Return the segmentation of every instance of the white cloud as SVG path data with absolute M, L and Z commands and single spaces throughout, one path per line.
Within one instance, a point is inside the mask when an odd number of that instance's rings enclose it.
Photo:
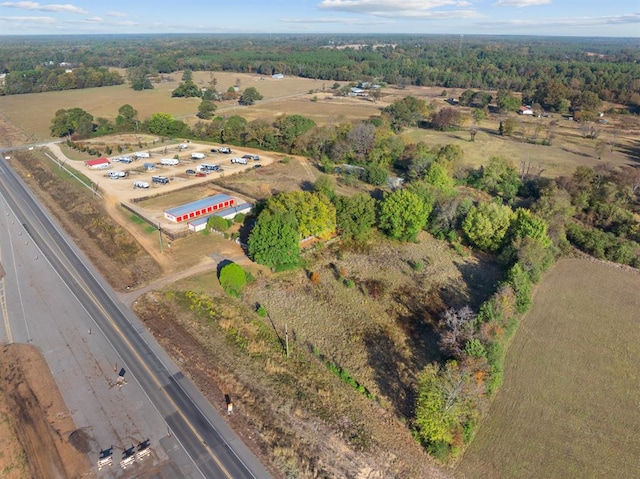
M 2 21 L 16 23 L 26 23 L 51 24 L 56 23 L 56 19 L 49 17 L 34 17 L 12 16 L 9 17 L 0 17 L 1 22 Z
M 363 14 L 379 17 L 422 20 L 448 18 L 467 18 L 480 16 L 474 9 L 461 9 L 472 5 L 468 0 L 322 0 L 318 7 L 322 9 Z
M 45 5 L 37 2 L 25 1 L 19 2 L 1 2 L 0 6 L 28 10 L 32 10 L 56 12 L 62 12 L 84 14 L 88 13 L 87 11 L 79 7 L 69 4 L 51 4 Z
M 318 6 L 324 9 L 347 11 L 363 13 L 382 12 L 413 11 L 418 11 L 429 10 L 435 8 L 452 6 L 457 7 L 461 6 L 465 7 L 471 4 L 465 0 L 323 0 Z
M 499 0 L 493 5 L 500 7 L 526 7 L 538 5 L 549 4 L 551 3 L 551 0 Z
M 127 14 L 121 12 L 115 11 L 109 11 L 111 12 L 107 12 L 108 17 L 109 16 L 116 17 L 127 17 Z
M 520 20 L 514 19 L 505 21 L 483 22 L 484 25 L 497 26 L 533 27 L 537 28 L 550 27 L 591 27 L 596 26 L 640 23 L 640 13 L 635 13 L 631 14 L 596 17 L 575 17 L 547 19 L 527 20 Z
M 373 21 L 370 19 L 362 19 L 339 17 L 316 17 L 312 18 L 283 18 L 279 20 L 284 23 L 303 24 L 334 24 L 357 25 L 380 24 L 389 24 L 394 22 L 381 20 L 379 21 Z

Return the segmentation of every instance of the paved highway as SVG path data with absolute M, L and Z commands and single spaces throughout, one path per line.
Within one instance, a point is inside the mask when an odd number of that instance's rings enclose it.
M 269 474 L 189 380 L 185 378 L 177 367 L 144 328 L 135 315 L 117 300 L 115 294 L 59 227 L 50 218 L 23 183 L 8 166 L 4 160 L 0 158 L 0 194 L 24 231 L 25 244 L 32 241 L 46 258 L 116 352 L 122 365 L 126 371 L 125 378 L 138 384 L 153 405 L 172 436 L 176 438 L 194 465 L 190 474 L 189 467 L 180 466 L 182 476 L 212 478 L 254 479 L 270 478 Z M 27 341 L 32 339 L 25 319 Z

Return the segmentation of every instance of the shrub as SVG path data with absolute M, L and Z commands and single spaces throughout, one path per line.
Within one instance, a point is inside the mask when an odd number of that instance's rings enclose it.
M 267 312 L 266 308 L 262 305 L 259 305 L 256 311 L 259 316 L 262 317 L 267 317 Z
M 355 284 L 353 280 L 351 279 L 348 279 L 344 280 L 344 285 L 348 288 L 353 288 Z
M 320 282 L 320 275 L 316 272 L 312 272 L 310 276 L 310 280 L 312 283 L 313 284 L 319 284 Z
M 220 270 L 219 280 L 222 287 L 227 293 L 235 297 L 239 297 L 243 288 L 247 281 L 246 274 L 242 267 L 235 263 L 229 263 Z
M 233 220 L 233 221 L 238 224 L 242 224 L 245 221 L 246 215 L 242 213 L 237 213 Z
M 424 263 L 421 261 L 412 261 L 410 264 L 412 269 L 417 272 L 421 272 L 424 268 Z
M 290 163 L 291 162 L 291 158 L 287 156 L 284 156 L 280 161 L 280 163 L 285 164 L 285 165 Z
M 227 230 L 230 226 L 230 221 L 226 219 L 219 216 L 214 215 L 209 218 L 207 222 L 207 227 L 210 229 L 214 229 L 223 232 Z

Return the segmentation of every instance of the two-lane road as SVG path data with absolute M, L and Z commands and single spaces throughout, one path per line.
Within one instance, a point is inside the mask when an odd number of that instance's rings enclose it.
M 116 295 L 58 226 L 48 215 L 21 180 L 8 166 L 4 160 L 0 158 L 0 193 L 25 229 L 25 236 L 29 236 L 66 284 L 117 353 L 126 371 L 126 378 L 130 381 L 134 378 L 164 420 L 169 431 L 174 435 L 195 465 L 195 470 L 204 478 L 255 479 L 270 478 L 269 474 L 189 380 L 185 378 L 177 367 L 144 328 L 136 316 L 116 299 Z

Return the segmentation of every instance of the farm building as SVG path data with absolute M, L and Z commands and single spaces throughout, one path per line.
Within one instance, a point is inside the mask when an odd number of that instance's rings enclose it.
M 85 161 L 85 164 L 88 168 L 97 170 L 98 169 L 104 169 L 109 168 L 110 164 L 110 162 L 107 157 L 103 157 L 101 158 Z
M 200 217 L 188 223 L 189 229 L 191 231 L 197 232 L 205 229 L 208 219 L 212 216 L 218 216 L 222 217 L 226 219 L 230 219 L 234 218 L 237 214 L 242 213 L 247 214 L 253 209 L 253 205 L 249 203 L 243 203 L 243 204 L 219 210 L 215 213 L 211 215 L 207 215 L 206 217 Z
M 223 194 L 219 194 L 173 208 L 164 211 L 164 216 L 169 220 L 178 223 L 199 217 L 203 215 L 211 214 L 220 210 L 234 206 L 236 203 L 235 199 L 228 195 Z

